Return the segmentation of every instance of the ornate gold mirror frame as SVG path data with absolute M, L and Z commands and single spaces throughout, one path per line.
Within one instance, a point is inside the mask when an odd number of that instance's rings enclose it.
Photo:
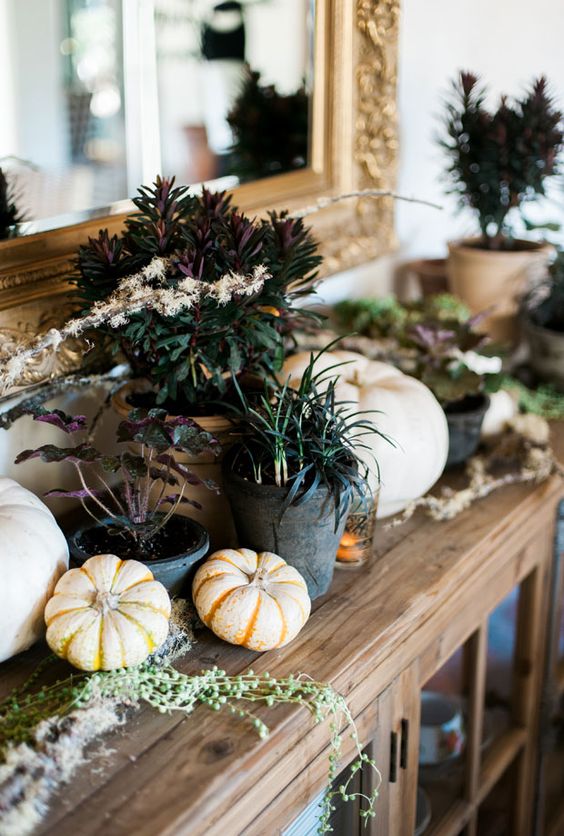
M 307 169 L 243 185 L 234 191 L 235 204 L 257 215 L 271 208 L 297 209 L 327 197 L 369 189 L 394 190 L 397 158 L 396 82 L 399 0 L 316 0 L 311 164 Z M 0 242 L 0 339 L 16 341 L 21 332 L 38 332 L 60 322 L 68 305 L 70 264 L 79 244 L 104 227 L 117 232 L 128 209 L 121 203 L 108 215 L 98 213 L 79 223 Z M 352 198 L 323 210 L 310 219 L 325 258 L 323 273 L 327 275 L 371 259 L 387 251 L 394 245 L 392 199 Z M 80 367 L 81 350 L 62 352 L 56 373 Z M 39 365 L 26 382 L 36 383 L 47 375 Z

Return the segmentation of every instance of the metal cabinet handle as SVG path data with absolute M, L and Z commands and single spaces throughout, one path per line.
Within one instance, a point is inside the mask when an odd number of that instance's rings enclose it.
M 403 770 L 407 769 L 408 757 L 409 726 L 409 720 L 405 719 L 401 719 L 401 731 L 400 754 L 400 766 Z
M 389 782 L 394 784 L 397 780 L 397 767 L 398 745 L 398 736 L 396 732 L 392 731 L 391 733 L 390 750 L 390 759 Z

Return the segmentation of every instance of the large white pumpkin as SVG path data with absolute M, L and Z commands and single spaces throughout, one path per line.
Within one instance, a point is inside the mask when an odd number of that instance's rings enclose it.
M 7 659 L 29 647 L 44 635 L 43 611 L 59 577 L 63 574 L 68 565 L 68 549 L 66 540 L 50 510 L 39 498 L 10 478 L 0 476 L 0 661 Z
M 300 573 L 276 554 L 269 552 L 257 553 L 249 548 L 219 550 L 212 554 L 198 570 L 194 578 L 192 590 L 194 603 L 201 619 L 214 633 L 225 641 L 257 651 L 264 651 L 284 646 L 298 634 L 309 617 L 311 606 L 306 583 Z
M 156 580 L 148 567 L 137 560 L 122 560 L 114 555 L 104 554 L 91 557 L 79 568 L 72 568 L 61 577 L 45 609 L 45 621 L 47 625 L 47 642 L 53 651 L 79 669 L 90 671 L 115 669 L 139 664 L 163 644 L 167 636 L 171 611 L 171 602 L 165 587 Z
M 378 436 L 364 439 L 378 463 L 381 476 L 378 517 L 386 517 L 401 511 L 412 501 L 425 494 L 442 474 L 447 460 L 449 441 L 448 427 L 444 411 L 432 393 L 423 383 L 403 373 L 393 366 L 347 351 L 335 351 L 322 354 L 316 362 L 316 371 L 321 372 L 340 363 L 345 364 L 328 373 L 328 378 L 339 376 L 336 392 L 338 400 L 349 402 L 351 410 L 368 411 L 376 410 L 379 414 L 370 416 L 379 429 L 392 440 L 395 446 Z M 291 385 L 297 386 L 311 358 L 310 352 L 302 352 L 287 358 L 281 376 L 285 381 L 289 376 Z M 372 488 L 377 487 L 377 475 L 373 457 L 360 447 L 359 456 L 370 467 Z

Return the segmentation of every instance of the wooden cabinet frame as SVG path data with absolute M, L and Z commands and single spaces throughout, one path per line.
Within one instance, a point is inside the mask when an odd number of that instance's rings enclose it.
M 454 520 L 438 523 L 419 515 L 402 526 L 385 532 L 380 525 L 376 541 L 377 558 L 358 571 L 337 571 L 329 594 L 316 602 L 308 624 L 288 647 L 261 656 L 221 642 L 205 630 L 198 634 L 198 643 L 177 665 L 193 673 L 215 664 L 232 674 L 249 670 L 280 676 L 302 672 L 329 683 L 346 697 L 363 745 L 370 745 L 384 777 L 373 833 L 406 836 L 413 834 L 417 774 L 420 689 L 459 647 L 466 645 L 466 670 L 473 727 L 469 738 L 465 795 L 428 834 L 476 834 L 476 813 L 481 802 L 507 769 L 512 768 L 518 790 L 511 833 L 530 836 L 540 699 L 556 505 L 563 495 L 561 481 L 555 477 L 537 487 L 511 486 L 483 500 Z M 130 836 L 184 835 L 195 836 L 263 836 L 282 832 L 326 784 L 329 748 L 328 720 L 316 725 L 305 707 L 285 706 L 257 712 L 270 728 L 270 736 L 264 741 L 229 715 L 200 708 L 187 720 L 142 709 L 131 718 L 125 734 L 118 732 L 106 742 L 112 752 L 100 770 L 85 769 L 74 778 L 64 803 L 54 803 L 40 832 L 69 836 Z M 516 685 L 512 700 L 513 725 L 481 759 L 478 743 L 483 707 L 487 617 L 516 584 L 521 586 L 516 647 Z M 43 651 L 39 648 L 2 666 L 0 690 L 3 694 L 32 670 Z M 399 744 L 407 721 L 409 732 L 405 769 L 399 768 L 396 782 L 389 783 L 390 736 L 395 732 Z M 354 758 L 353 742 L 343 731 L 342 767 Z M 553 440 L 557 451 L 564 452 L 564 432 L 558 429 Z

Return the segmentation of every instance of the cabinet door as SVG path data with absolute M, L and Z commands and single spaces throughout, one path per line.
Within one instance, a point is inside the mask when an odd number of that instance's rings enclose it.
M 331 818 L 333 836 L 413 836 L 415 821 L 419 726 L 419 689 L 415 666 L 411 666 L 397 677 L 390 686 L 369 704 L 355 720 L 361 741 L 368 741 L 365 750 L 378 766 L 381 778 L 370 768 L 364 769 L 350 786 L 351 792 L 369 794 L 379 785 L 379 794 L 375 804 L 375 817 L 368 820 L 367 827 L 360 815 L 361 803 L 356 799 L 345 803 L 335 795 L 334 802 L 336 808 Z M 314 836 L 317 832 L 320 793 L 282 832 L 282 836 Z M 339 786 L 349 777 L 349 763 L 336 779 L 335 785 Z
M 370 820 L 367 829 L 361 828 L 361 832 L 376 836 L 413 836 L 415 824 L 419 745 L 420 692 L 417 667 L 415 663 L 402 672 L 378 698 L 377 724 L 372 738 L 367 747 L 367 752 L 377 763 L 381 772 L 381 781 L 379 797 L 376 803 L 376 816 Z M 373 789 L 375 777 L 372 770 L 366 770 L 363 774 L 363 792 L 368 793 Z

